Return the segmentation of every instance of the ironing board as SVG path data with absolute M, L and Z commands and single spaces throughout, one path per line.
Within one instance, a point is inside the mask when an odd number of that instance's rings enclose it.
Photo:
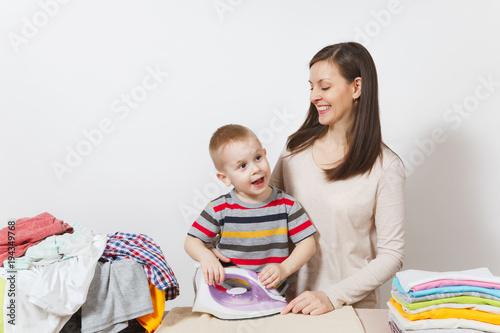
M 354 309 L 350 306 L 345 306 L 340 309 L 318 316 L 309 316 L 298 314 L 277 315 L 266 317 L 253 319 L 228 321 L 218 319 L 208 314 L 194 313 L 191 311 L 191 307 L 180 307 L 174 308 L 168 312 L 164 318 L 162 323 L 155 333 L 198 332 L 254 332 L 265 333 L 270 332 L 274 333 L 279 332 L 319 332 L 350 333 L 365 333 L 363 326 Z

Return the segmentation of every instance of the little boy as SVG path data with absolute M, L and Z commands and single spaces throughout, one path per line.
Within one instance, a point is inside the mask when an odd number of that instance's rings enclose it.
M 257 272 L 261 283 L 268 288 L 276 286 L 306 263 L 312 256 L 316 249 L 315 240 L 312 236 L 316 231 L 304 210 L 296 200 L 279 189 L 269 186 L 271 172 L 266 156 L 266 151 L 254 133 L 246 127 L 239 125 L 227 125 L 218 129 L 211 138 L 209 148 L 211 157 L 217 170 L 217 176 L 226 186 L 235 186 L 230 192 L 215 199 L 208 204 L 190 228 L 184 246 L 186 251 L 192 258 L 200 263 L 206 284 L 224 283 L 224 268 L 216 256 L 205 244 L 213 241 L 216 237 L 220 236 L 216 249 L 225 257 L 220 259 L 238 267 Z M 289 238 L 296 246 L 289 255 L 288 244 Z

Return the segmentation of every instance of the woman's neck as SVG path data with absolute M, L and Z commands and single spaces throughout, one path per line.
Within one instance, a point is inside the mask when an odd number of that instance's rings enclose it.
M 321 168 L 327 169 L 335 166 L 339 164 L 343 159 L 347 150 L 347 141 L 345 133 L 334 131 L 335 132 L 328 131 L 323 137 L 317 140 L 313 143 L 312 150 L 313 159 L 317 165 Z
M 337 124 L 329 126 L 328 130 L 324 136 L 320 139 L 322 143 L 330 147 L 335 150 L 344 149 L 348 144 L 347 134 L 348 132 L 346 126 L 341 126 L 344 124 Z
M 324 138 L 324 142 L 328 144 L 333 145 L 332 147 L 346 147 L 348 144 L 348 133 L 353 129 L 355 117 L 354 119 L 353 114 L 354 110 L 350 114 L 329 125 L 328 130 L 326 134 L 323 138 Z

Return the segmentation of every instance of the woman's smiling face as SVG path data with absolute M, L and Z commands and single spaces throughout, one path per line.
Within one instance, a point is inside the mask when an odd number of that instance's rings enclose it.
M 318 61 L 311 66 L 310 73 L 310 77 L 309 81 L 311 88 L 310 100 L 316 107 L 319 117 L 319 122 L 324 125 L 332 126 L 335 124 L 343 123 L 351 126 L 354 119 L 353 111 L 355 98 L 359 97 L 357 90 L 356 81 L 349 83 L 341 74 L 336 64 L 326 61 Z

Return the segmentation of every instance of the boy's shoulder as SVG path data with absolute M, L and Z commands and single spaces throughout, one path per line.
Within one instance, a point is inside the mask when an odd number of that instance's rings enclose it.
M 283 190 L 278 188 L 274 188 L 276 189 L 276 199 L 284 199 L 288 202 L 293 202 L 294 204 L 297 200 L 293 197 L 287 193 Z
M 214 199 L 210 200 L 209 204 L 213 206 L 215 206 L 219 205 L 223 203 L 230 203 L 232 200 L 231 192 L 228 192 L 219 196 Z
M 213 207 L 216 211 L 220 211 L 222 207 L 227 208 L 233 207 L 235 203 L 237 207 L 241 206 L 249 208 L 258 208 L 262 205 L 263 206 L 268 206 L 272 202 L 280 202 L 288 206 L 293 206 L 297 200 L 283 190 L 272 186 L 269 186 L 274 189 L 271 195 L 267 200 L 260 203 L 249 204 L 242 202 L 238 199 L 234 193 L 234 189 L 213 199 L 208 204 Z

